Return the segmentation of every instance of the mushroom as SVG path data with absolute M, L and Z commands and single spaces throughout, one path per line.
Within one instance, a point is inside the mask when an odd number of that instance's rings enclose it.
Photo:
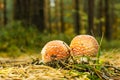
M 79 35 L 75 37 L 74 37 L 70 44 L 70 50 L 72 55 L 75 56 L 96 56 L 96 55 L 98 52 L 99 45 L 97 41 L 93 36 L 87 35 Z
M 63 41 L 59 40 L 55 40 L 48 42 L 43 48 L 41 52 L 42 56 L 42 61 L 45 63 L 59 60 L 64 60 L 70 56 L 70 49 L 68 45 Z

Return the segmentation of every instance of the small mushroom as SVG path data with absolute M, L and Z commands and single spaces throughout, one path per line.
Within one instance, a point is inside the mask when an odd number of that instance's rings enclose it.
M 93 36 L 87 35 L 79 35 L 75 37 L 74 37 L 70 44 L 70 50 L 72 55 L 75 56 L 96 56 L 96 55 L 98 52 L 99 45 L 97 41 Z
M 70 49 L 68 45 L 64 42 L 60 40 L 54 40 L 49 42 L 43 47 L 43 48 L 41 52 L 42 56 L 42 61 L 45 63 L 54 61 L 59 60 L 64 60 L 70 56 Z

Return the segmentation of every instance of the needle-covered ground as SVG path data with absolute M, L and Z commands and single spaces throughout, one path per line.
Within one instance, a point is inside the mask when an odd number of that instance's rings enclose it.
M 42 65 L 36 65 L 35 62 L 39 62 L 39 61 L 40 60 L 36 58 L 40 58 L 40 55 L 39 54 L 28 56 L 26 53 L 26 55 L 15 58 L 11 58 L 7 57 L 5 58 L 1 57 L 0 60 L 0 80 L 92 80 L 90 79 L 95 80 L 101 80 L 103 76 L 106 79 L 110 79 L 105 75 L 100 75 L 103 73 L 101 73 L 95 69 L 93 68 L 94 69 L 88 68 L 95 71 L 96 71 L 96 72 L 100 78 L 101 79 L 95 79 L 97 77 L 93 76 L 94 79 L 92 79 L 89 75 L 90 75 L 89 71 L 83 70 L 79 67 L 77 67 L 77 65 L 73 66 L 77 68 L 70 67 L 68 67 L 72 69 L 64 69 L 60 67 L 61 68 L 53 68 L 48 66 Z M 100 63 L 107 63 L 112 65 L 116 68 L 119 68 L 120 66 L 120 50 L 115 51 L 103 52 L 102 56 L 100 58 Z M 116 80 L 119 80 L 120 78 L 120 72 L 116 78 L 115 76 Z M 111 76 L 111 78 L 115 80 L 113 76 Z M 86 68 L 88 67 L 86 66 L 85 66 Z M 37 61 L 34 60 L 39 60 Z M 33 64 L 31 63 L 34 62 Z M 112 75 L 112 72 L 111 73 Z
M 100 61 L 103 62 L 107 62 L 117 67 L 120 67 L 120 50 L 111 50 L 113 51 L 103 52 L 103 56 L 102 54 Z

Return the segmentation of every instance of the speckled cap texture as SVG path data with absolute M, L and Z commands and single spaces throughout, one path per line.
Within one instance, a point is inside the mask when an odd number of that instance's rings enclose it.
M 63 41 L 59 40 L 54 40 L 49 42 L 43 47 L 43 48 L 41 52 L 42 56 L 42 59 L 44 63 L 49 62 L 56 60 L 61 60 L 66 58 L 70 56 L 70 52 L 69 54 L 70 50 L 69 46 Z
M 87 35 L 79 35 L 75 37 L 74 37 L 70 44 L 71 55 L 72 54 L 74 56 L 96 56 L 96 55 L 98 52 L 99 45 L 97 41 L 93 36 Z

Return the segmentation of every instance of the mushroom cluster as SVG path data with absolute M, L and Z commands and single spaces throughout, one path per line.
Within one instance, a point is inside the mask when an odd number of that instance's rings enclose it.
M 70 48 L 64 41 L 58 40 L 54 40 L 47 43 L 43 48 L 41 52 L 42 56 L 42 60 L 44 63 L 60 60 L 65 60 L 69 58 L 69 56 L 94 56 L 96 55 L 98 51 L 99 45 L 97 41 L 93 36 L 87 35 L 77 35 L 79 36 L 75 36 L 71 42 L 70 44 Z

